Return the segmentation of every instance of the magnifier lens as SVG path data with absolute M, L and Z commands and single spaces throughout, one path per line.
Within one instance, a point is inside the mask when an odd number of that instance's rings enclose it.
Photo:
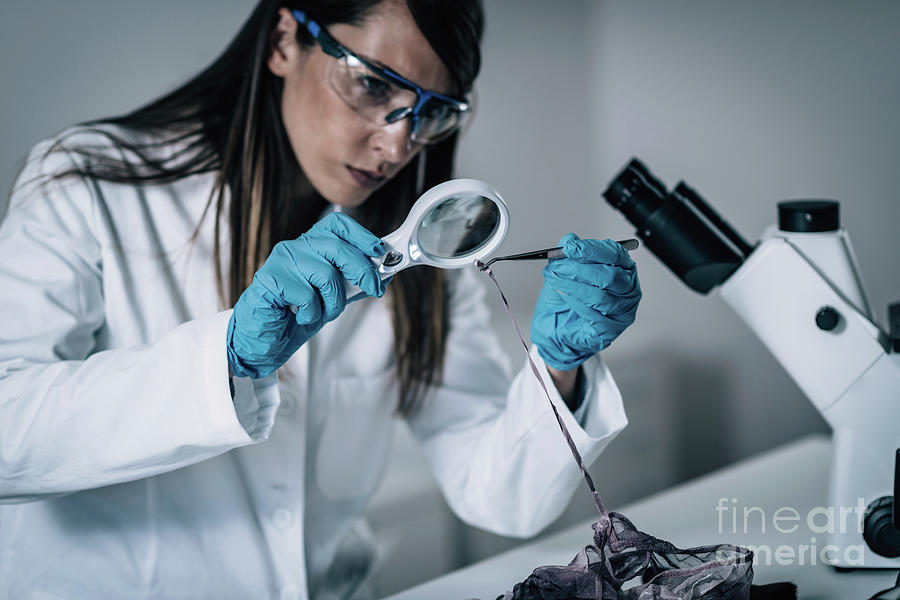
M 478 194 L 460 194 L 447 199 L 432 208 L 420 222 L 417 233 L 419 248 L 428 255 L 437 259 L 459 258 L 476 251 L 490 241 L 500 224 L 501 217 L 499 208 L 495 202 Z

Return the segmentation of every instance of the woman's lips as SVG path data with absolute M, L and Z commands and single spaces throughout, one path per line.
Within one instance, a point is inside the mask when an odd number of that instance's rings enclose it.
M 358 185 L 365 188 L 374 188 L 382 184 L 386 178 L 385 176 L 380 176 L 373 172 L 357 169 L 348 165 L 347 168 L 350 173 Z

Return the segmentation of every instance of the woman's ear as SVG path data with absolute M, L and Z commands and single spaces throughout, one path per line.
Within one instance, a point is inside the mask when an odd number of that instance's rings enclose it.
M 281 7 L 278 12 L 278 20 L 269 37 L 269 56 L 267 62 L 269 70 L 276 76 L 283 77 L 295 67 L 300 59 L 302 52 L 296 38 L 298 24 L 288 9 Z

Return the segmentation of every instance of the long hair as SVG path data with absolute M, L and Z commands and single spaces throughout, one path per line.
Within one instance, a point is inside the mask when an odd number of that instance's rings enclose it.
M 268 71 L 267 62 L 279 7 L 300 8 L 323 26 L 339 23 L 358 24 L 380 0 L 261 0 L 231 43 L 211 65 L 181 87 L 129 114 L 82 124 L 107 137 L 134 158 L 126 162 L 85 148 L 65 148 L 89 160 L 77 168 L 77 175 L 133 185 L 146 185 L 172 182 L 194 174 L 215 172 L 218 177 L 202 217 L 215 216 L 214 258 L 218 291 L 225 306 L 233 306 L 277 242 L 297 237 L 307 231 L 321 215 L 328 203 L 313 190 L 293 153 L 281 117 L 282 80 Z M 419 267 L 398 273 L 390 287 L 396 368 L 400 386 L 398 412 L 407 416 L 414 410 L 429 385 L 440 379 L 447 328 L 446 290 L 442 271 L 428 267 Z M 483 14 L 480 0 L 405 0 L 415 22 L 450 73 L 456 95 L 468 94 L 479 70 Z M 452 177 L 457 134 L 427 148 L 353 212 L 355 219 L 381 237 L 398 227 L 421 191 Z M 223 237 L 220 221 L 228 221 L 230 258 L 227 274 L 222 270 Z M 113 125 L 132 132 L 150 134 L 150 142 L 127 140 L 103 125 Z M 173 144 L 180 150 L 161 158 L 151 149 Z M 315 42 L 301 26 L 296 39 L 307 48 Z

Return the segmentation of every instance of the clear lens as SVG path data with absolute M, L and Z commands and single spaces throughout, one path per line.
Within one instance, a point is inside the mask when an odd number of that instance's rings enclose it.
M 332 87 L 350 108 L 367 120 L 378 125 L 385 125 L 387 115 L 396 110 L 415 106 L 417 102 L 417 94 L 412 90 L 400 87 L 370 68 L 353 56 L 348 55 L 330 62 L 326 75 Z M 430 100 L 422 109 L 416 117 L 417 126 L 411 137 L 413 141 L 424 144 L 433 143 L 447 136 L 459 125 L 461 113 L 448 104 L 437 100 Z
M 500 210 L 494 200 L 476 193 L 465 193 L 450 197 L 430 209 L 418 226 L 416 238 L 422 251 L 433 259 L 443 260 L 452 259 L 467 255 L 481 248 L 493 238 L 500 225 Z
M 415 105 L 416 95 L 414 91 L 397 86 L 369 68 L 352 56 L 346 56 L 331 63 L 329 75 L 330 84 L 348 105 L 356 112 L 374 123 L 383 124 L 385 115 L 397 108 Z
M 419 115 L 417 128 L 412 134 L 413 141 L 424 143 L 433 143 L 445 138 L 460 125 L 462 113 L 445 103 L 434 101 L 425 105 Z

